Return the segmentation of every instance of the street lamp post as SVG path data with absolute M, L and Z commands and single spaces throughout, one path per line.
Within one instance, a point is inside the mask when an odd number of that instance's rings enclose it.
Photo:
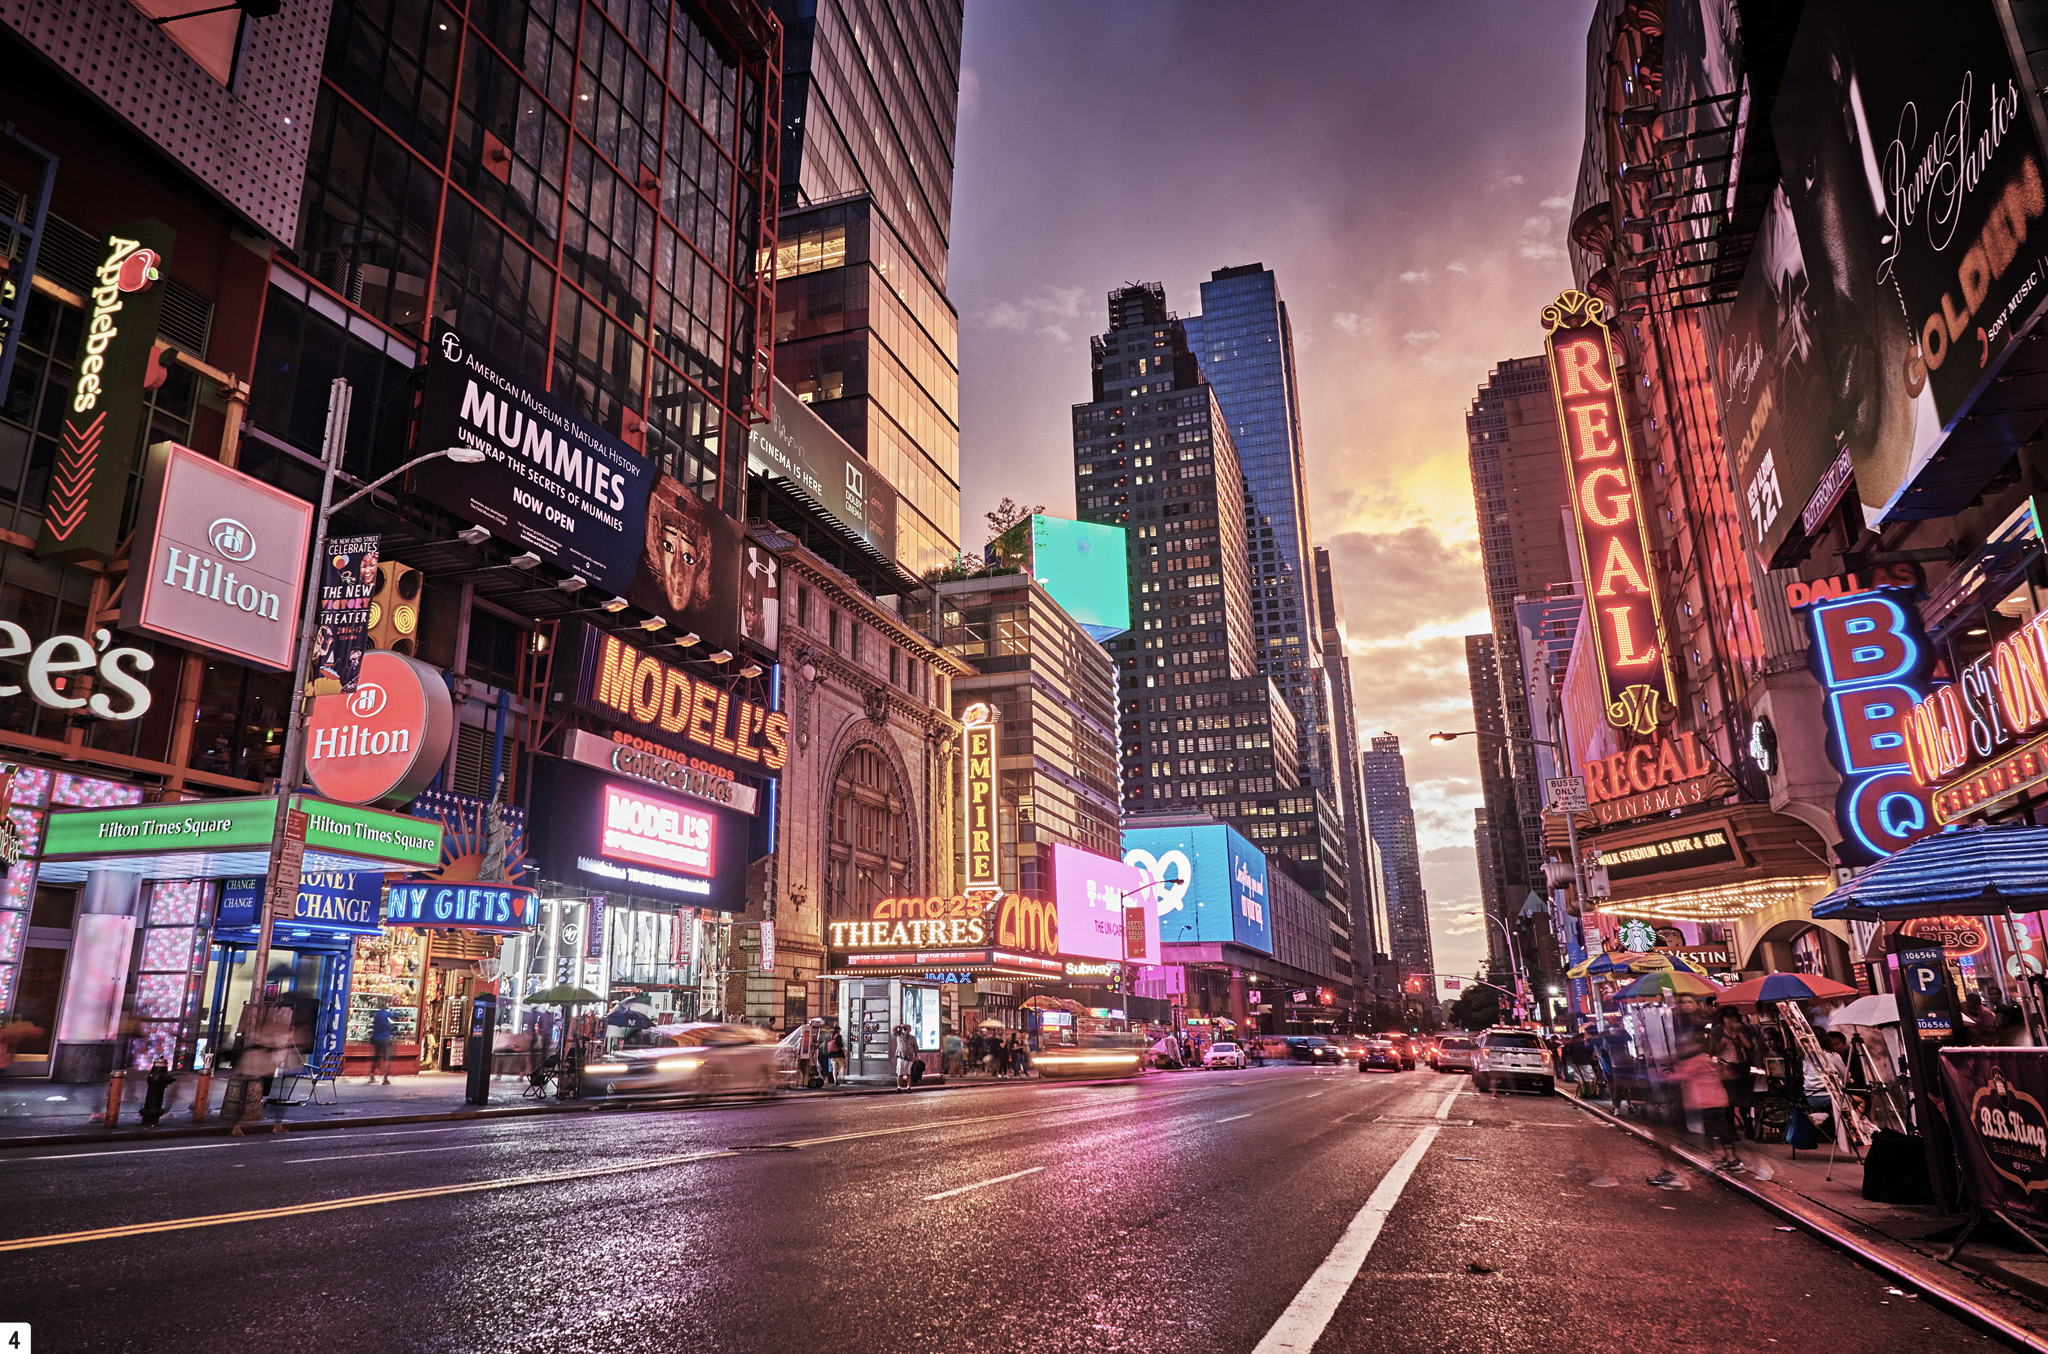
M 322 450 L 322 483 L 311 557 L 313 575 L 306 589 L 292 670 L 293 694 L 287 716 L 278 783 L 278 803 L 266 880 L 259 910 L 251 992 L 258 1005 L 266 1005 L 267 972 L 281 855 L 285 846 L 290 802 L 303 776 L 303 728 L 311 681 L 308 670 L 319 609 L 321 566 L 325 560 L 330 519 L 399 476 L 431 460 L 445 458 L 461 464 L 474 464 L 486 458 L 482 449 L 457 446 L 421 454 L 367 484 L 339 502 L 330 501 L 345 447 L 353 391 L 345 379 L 337 378 L 332 383 Z
M 1480 917 L 1493 922 L 1500 927 L 1509 949 L 1511 964 L 1517 986 L 1517 1007 L 1522 1001 L 1520 989 L 1529 986 L 1527 971 L 1519 956 L 1519 949 L 1511 930 L 1503 919 L 1482 910 L 1461 915 L 1468 917 Z M 1533 987 L 1529 990 L 1533 997 Z

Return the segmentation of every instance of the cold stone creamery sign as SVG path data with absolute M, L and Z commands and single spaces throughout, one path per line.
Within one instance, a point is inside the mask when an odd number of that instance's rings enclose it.
M 437 321 L 433 325 L 420 419 L 422 449 L 468 446 L 486 451 L 486 461 L 465 466 L 440 457 L 415 471 L 415 487 L 422 495 L 618 595 L 628 591 L 636 577 L 655 468 L 646 458 L 551 395 L 517 381 L 492 367 L 454 330 Z
M 1594 620 L 1592 628 L 1603 702 L 1610 724 L 1646 736 L 1676 715 L 1676 687 L 1665 642 L 1660 599 L 1652 577 L 1642 498 L 1634 476 L 1631 441 L 1602 300 L 1569 290 L 1543 311 L 1549 369 L 1557 409 L 1580 556 Z
M 302 601 L 307 551 L 314 513 L 312 505 L 186 447 L 166 442 L 152 446 L 128 585 L 124 590 L 121 626 L 255 666 L 280 671 L 288 669 Z
M 364 655 L 355 692 L 320 696 L 313 701 L 306 736 L 308 777 L 323 796 L 346 803 L 399 805 L 409 801 L 427 785 L 444 764 L 455 720 L 447 686 L 438 671 L 407 656 L 375 649 Z
M 1930 790 L 1936 821 L 1945 824 L 1984 811 L 2048 782 L 2048 671 L 2048 613 L 2042 613 L 1964 668 L 1958 681 L 1938 688 L 1914 705 L 1905 726 L 1905 753 L 1916 782 Z
M 62 415 L 36 552 L 39 557 L 66 562 L 116 553 L 130 474 L 144 410 L 144 380 L 164 301 L 163 273 L 176 233 L 154 218 L 119 228 L 103 240 L 73 369 L 73 380 Z
M 778 774 L 788 761 L 789 720 L 782 711 L 770 709 L 712 682 L 696 678 L 611 636 L 586 626 L 583 636 L 583 654 L 575 700 L 581 707 L 659 739 L 678 740 L 739 767 L 752 766 Z
M 1000 888 L 997 843 L 995 755 L 995 712 L 989 704 L 975 703 L 962 712 L 963 733 L 962 737 L 965 868 L 964 886 L 969 892 Z

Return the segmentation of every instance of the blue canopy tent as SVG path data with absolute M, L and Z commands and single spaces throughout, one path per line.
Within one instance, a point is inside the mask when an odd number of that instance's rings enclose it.
M 2048 909 L 2048 826 L 2012 826 L 1953 830 L 1926 837 L 1868 868 L 1812 907 L 1816 919 L 1900 920 L 1945 915 L 1999 915 Z

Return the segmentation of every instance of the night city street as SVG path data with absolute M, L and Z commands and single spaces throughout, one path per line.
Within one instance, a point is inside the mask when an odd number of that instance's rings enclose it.
M 0 1225 L 1 1319 L 32 1319 L 39 1349 L 173 1354 L 305 1347 L 295 1332 L 321 1331 L 321 1346 L 367 1350 L 1068 1351 L 1531 1351 L 1771 1348 L 1810 1348 L 1818 1327 L 1831 1354 L 1987 1348 L 1986 1339 L 1701 1176 L 1685 1193 L 1647 1188 L 1657 1155 L 1559 1098 L 1475 1096 L 1466 1077 L 1273 1067 L 1084 1085 L 1022 1084 L 728 1109 L 427 1125 L 145 1147 L 20 1148 L 0 1159 L 0 1179 L 12 1203 Z M 1324 1301 L 1289 1310 L 1371 1199 L 1392 1208 L 1355 1277 L 1338 1276 Z M 1380 1185 L 1421 1142 L 1410 1176 L 1388 1202 Z

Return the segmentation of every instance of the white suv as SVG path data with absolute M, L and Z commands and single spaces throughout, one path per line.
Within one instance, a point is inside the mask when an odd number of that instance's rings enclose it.
M 1550 1053 L 1534 1031 L 1498 1026 L 1479 1035 L 1472 1073 L 1475 1087 L 1479 1092 L 1496 1092 L 1501 1089 L 1527 1088 L 1548 1095 L 1555 1095 L 1555 1077 Z

